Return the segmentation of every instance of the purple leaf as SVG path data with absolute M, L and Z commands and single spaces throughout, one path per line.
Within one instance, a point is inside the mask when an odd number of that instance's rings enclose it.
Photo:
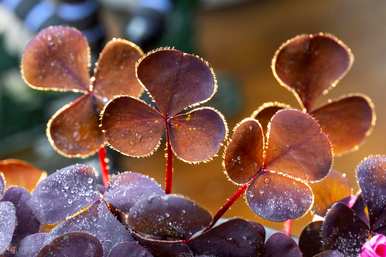
M 8 248 L 11 243 L 14 231 L 17 223 L 16 218 L 16 210 L 14 205 L 10 202 L 3 201 L 5 202 L 0 202 L 0 254 L 3 254 Z
M 58 237 L 53 240 L 48 244 L 42 248 L 37 257 L 80 257 L 78 256 L 87 257 L 103 257 L 103 249 L 98 239 L 91 235 L 87 233 L 81 232 L 71 232 Z
M 374 227 L 374 225 L 381 216 L 383 216 L 386 206 L 386 155 L 376 155 L 374 156 L 369 156 L 358 165 L 357 170 L 357 176 L 359 185 L 362 191 L 362 195 L 363 199 L 368 207 L 371 227 L 374 229 L 380 228 L 380 223 Z
M 32 197 L 29 204 L 40 222 L 43 224 L 55 223 L 64 219 L 69 215 L 73 214 L 95 201 L 99 196 L 97 189 L 97 180 L 95 176 L 96 172 L 94 169 L 86 165 L 76 164 L 62 169 L 55 172 L 39 183 L 32 195 Z
M 133 235 L 135 238 L 139 243 L 150 251 L 154 257 L 194 257 L 193 253 L 191 251 L 187 245 L 183 242 L 181 241 L 176 241 L 156 240 L 139 234 L 133 233 Z
M 355 212 L 344 204 L 340 203 L 336 203 L 328 212 L 323 223 L 321 233 L 325 249 L 338 250 L 344 254 L 344 256 L 357 257 L 361 249 L 361 247 L 366 241 L 369 236 L 369 228 L 355 213 Z
M 0 201 L 3 196 L 5 189 L 6 184 L 5 180 L 4 175 L 1 171 L 0 174 Z
M 271 221 L 284 221 L 301 217 L 311 208 L 313 201 L 313 197 L 311 189 L 308 185 L 292 178 L 267 171 L 262 172 L 264 173 L 258 175 L 258 176 L 250 185 L 247 190 L 246 195 L 247 202 L 250 208 L 258 215 Z
M 302 257 L 302 254 L 295 241 L 291 238 L 281 233 L 275 233 L 267 240 L 263 257 Z
M 131 208 L 128 217 L 128 224 L 134 231 L 164 239 L 188 239 L 195 233 L 204 228 L 211 222 L 212 217 L 207 211 L 199 206 L 194 202 L 181 196 L 175 195 L 170 195 L 158 196 L 154 195 L 147 198 L 143 199 Z
M 68 219 L 53 229 L 50 234 L 50 239 L 67 233 L 80 231 L 87 232 L 96 237 L 102 244 L 104 251 L 104 257 L 106 257 L 112 248 L 119 243 L 133 240 L 129 232 L 125 228 L 110 212 L 105 202 L 101 201 L 97 201 L 90 207 L 79 214 Z
M 36 257 L 41 249 L 45 244 L 46 241 L 48 237 L 48 233 L 36 233 L 25 237 L 20 243 L 17 250 L 16 257 Z
M 307 225 L 303 230 L 300 235 L 299 240 L 299 247 L 303 253 L 303 257 L 312 257 L 316 254 L 321 252 L 323 250 L 323 246 L 321 234 L 322 221 L 316 221 Z
M 213 228 L 190 240 L 188 244 L 192 251 L 197 255 L 228 257 L 262 256 L 264 245 L 264 233 L 262 233 L 261 228 L 244 220 L 236 218 L 227 221 Z
M 15 229 L 12 241 L 12 244 L 17 244 L 25 237 L 31 234 L 37 233 L 40 228 L 40 222 L 38 221 L 29 205 L 27 204 L 31 197 L 30 193 L 23 188 L 19 187 L 10 187 L 6 192 L 3 197 L 3 201 L 8 201 L 13 203 L 16 209 L 17 225 Z
M 152 257 L 154 256 L 137 242 L 122 242 L 124 243 L 117 244 L 110 252 L 108 256 L 109 257 Z
M 133 205 L 138 202 L 143 198 L 147 198 L 154 195 L 164 195 L 164 192 L 160 185 L 153 179 L 147 176 L 138 173 L 130 172 L 124 172 L 114 176 L 110 179 L 110 184 L 107 190 L 104 194 L 104 199 L 113 206 L 124 212 L 128 212 Z

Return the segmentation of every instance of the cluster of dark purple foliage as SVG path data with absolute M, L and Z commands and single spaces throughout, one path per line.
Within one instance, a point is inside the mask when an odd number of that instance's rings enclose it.
M 87 157 L 99 151 L 103 181 L 102 185 L 94 168 L 79 163 L 59 170 L 46 177 L 45 173 L 27 163 L 17 160 L 0 160 L 0 257 L 7 257 L 210 257 L 327 257 L 358 256 L 363 245 L 373 234 L 386 234 L 386 156 L 377 155 L 368 157 L 357 167 L 357 177 L 361 191 L 353 196 L 351 187 L 342 174 L 332 169 L 334 154 L 342 154 L 354 149 L 369 134 L 375 119 L 372 102 L 364 95 L 352 95 L 315 109 L 315 100 L 338 82 L 351 66 L 353 58 L 349 48 L 332 36 L 323 34 L 298 36 L 282 45 L 273 59 L 273 72 L 280 83 L 294 92 L 303 110 L 297 110 L 281 103 L 264 104 L 248 118 L 244 119 L 236 126 L 224 152 L 224 168 L 229 179 L 239 187 L 213 217 L 208 211 L 184 196 L 172 193 L 173 156 L 190 163 L 208 161 L 217 154 L 227 134 L 226 121 L 219 112 L 209 107 L 194 107 L 209 100 L 216 91 L 217 85 L 214 73 L 207 62 L 196 56 L 168 48 L 158 49 L 144 55 L 140 48 L 126 40 L 116 39 L 109 42 L 101 53 L 95 68 L 94 77 L 89 76 L 90 57 L 87 41 L 77 30 L 65 27 L 50 27 L 39 33 L 27 46 L 22 62 L 23 77 L 30 86 L 37 89 L 80 92 L 85 94 L 59 110 L 48 123 L 47 134 L 50 142 L 59 153 L 69 157 Z M 166 142 L 165 189 L 153 179 L 139 173 L 125 172 L 109 177 L 104 160 L 106 144 L 125 155 L 138 157 L 149 156 L 159 147 L 163 134 Z M 311 209 L 322 218 L 308 225 L 300 235 L 299 244 L 287 234 L 278 232 L 266 239 L 266 229 L 258 223 L 239 218 L 221 219 L 224 214 L 244 192 L 247 203 L 253 212 L 267 220 L 287 223 L 304 215 Z M 144 89 L 155 103 L 149 104 L 138 99 Z

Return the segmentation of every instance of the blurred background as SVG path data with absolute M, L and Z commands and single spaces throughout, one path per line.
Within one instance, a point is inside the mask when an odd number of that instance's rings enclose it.
M 214 68 L 219 81 L 219 90 L 215 98 L 208 103 L 224 113 L 230 129 L 239 121 L 249 115 L 263 103 L 269 101 L 281 101 L 298 108 L 295 98 L 275 81 L 270 68 L 272 56 L 281 43 L 298 34 L 324 32 L 333 33 L 351 48 L 355 56 L 353 68 L 334 90 L 321 100 L 333 99 L 352 92 L 361 92 L 371 97 L 375 104 L 377 115 L 376 127 L 359 150 L 335 159 L 335 169 L 347 173 L 355 185 L 354 170 L 361 159 L 372 153 L 386 154 L 386 27 L 386 1 L 328 0 L 320 1 L 298 0 L 209 0 L 203 1 L 185 0 L 0 0 L 0 159 L 15 158 L 26 160 L 50 172 L 74 162 L 89 162 L 98 169 L 96 158 L 84 160 L 70 160 L 62 157 L 52 150 L 45 135 L 46 122 L 55 111 L 77 95 L 71 94 L 38 92 L 27 87 L 21 79 L 19 70 L 20 58 L 25 45 L 31 37 L 43 28 L 50 25 L 64 24 L 77 27 L 88 37 L 95 58 L 107 40 L 113 37 L 122 37 L 134 41 L 146 51 L 161 46 L 172 46 L 184 51 L 197 54 L 209 61 Z M 174 192 L 188 196 L 214 212 L 236 188 L 225 177 L 221 163 L 222 149 L 218 157 L 209 163 L 191 166 L 179 161 L 175 161 L 175 177 Z M 152 156 L 145 159 L 131 159 L 109 151 L 111 160 L 112 172 L 127 170 L 143 172 L 155 178 L 162 184 L 164 167 L 163 152 L 161 148 Z M 240 216 L 261 222 L 248 208 L 242 199 L 226 215 Z M 294 233 L 298 232 L 310 217 L 309 215 L 295 222 Z M 282 224 L 262 222 L 275 228 L 281 228 Z

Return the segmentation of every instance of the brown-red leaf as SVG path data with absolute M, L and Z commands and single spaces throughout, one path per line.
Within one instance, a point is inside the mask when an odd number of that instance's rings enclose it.
M 103 98 L 111 99 L 115 96 L 122 95 L 127 95 L 137 97 L 140 95 L 143 89 L 136 77 L 135 70 L 135 65 L 138 60 L 143 54 L 142 50 L 138 46 L 131 42 L 123 39 L 114 39 L 108 42 L 100 54 L 95 71 L 95 79 L 93 87 L 95 94 Z
M 251 119 L 246 119 L 242 121 L 235 127 L 231 140 L 226 148 L 224 156 L 224 165 L 227 175 L 234 183 L 241 184 L 248 182 L 260 169 L 263 164 L 263 157 L 264 137 L 262 128 L 258 121 Z
M 189 162 L 197 162 L 210 160 L 218 152 L 227 133 L 227 128 L 223 116 L 217 111 L 208 107 L 204 107 L 202 108 L 196 109 L 190 112 L 178 115 L 170 119 L 170 123 L 169 124 L 171 145 L 174 153 L 179 159 Z
M 291 109 L 278 111 L 273 117 L 269 126 L 269 132 L 265 160 L 265 167 L 270 170 L 283 173 L 307 181 L 317 181 L 325 177 L 330 171 L 332 163 L 332 153 L 330 143 L 327 137 L 322 131 L 318 123 L 310 115 L 300 111 Z
M 160 49 L 151 52 L 142 59 L 137 66 L 137 75 L 140 81 L 149 92 L 155 101 L 158 108 L 163 115 L 171 117 L 183 110 L 183 109 L 192 105 L 201 103 L 210 99 L 216 90 L 217 85 L 213 71 L 206 62 L 196 56 L 172 49 Z
M 347 46 L 332 35 L 324 34 L 318 34 L 297 36 L 284 43 L 277 51 L 272 61 L 272 68 L 275 76 L 280 83 L 282 85 L 294 92 L 299 99 L 301 104 L 310 112 L 313 108 L 316 99 L 332 87 L 345 75 L 352 65 L 353 60 L 353 56 L 350 50 Z
M 71 157 L 80 157 L 85 158 L 95 153 L 104 143 L 104 137 L 99 127 L 99 103 L 95 97 L 90 94 L 86 94 L 60 109 L 51 118 L 47 125 L 47 134 L 50 142 L 54 149 L 64 156 Z
M 105 108 L 102 115 L 102 128 L 105 132 L 107 142 L 116 150 L 126 155 L 138 157 L 150 155 L 158 148 L 165 126 L 164 121 L 159 112 L 145 103 L 137 99 L 130 97 L 118 97 L 111 101 Z
M 27 46 L 24 52 L 21 65 L 22 73 L 25 80 L 31 87 L 43 90 L 70 91 L 87 91 L 90 83 L 89 72 L 88 70 L 90 59 L 89 47 L 86 38 L 77 30 L 69 27 L 57 26 L 49 27 L 41 31 Z
M 311 113 L 318 121 L 323 130 L 328 136 L 332 144 L 334 151 L 334 153 L 339 155 L 355 149 L 370 133 L 371 128 L 374 126 L 375 120 L 375 115 L 372 102 L 368 97 L 361 95 L 352 95 L 324 105 Z

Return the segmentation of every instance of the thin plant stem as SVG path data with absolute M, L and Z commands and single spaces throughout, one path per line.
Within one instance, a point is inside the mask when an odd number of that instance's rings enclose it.
M 170 139 L 170 134 L 167 119 L 165 119 L 166 133 L 166 148 L 165 157 L 166 161 L 165 166 L 165 193 L 168 194 L 172 193 L 173 181 L 173 153 L 171 148 Z
M 292 230 L 292 220 L 288 219 L 290 220 L 285 221 L 283 227 L 283 233 L 287 235 L 287 236 L 291 236 Z
M 101 147 L 98 152 L 99 162 L 101 170 L 102 178 L 103 183 L 105 187 L 107 187 L 109 183 L 109 168 L 108 163 L 107 152 L 105 147 Z
M 216 213 L 211 223 L 206 229 L 207 230 L 208 230 L 214 226 L 217 222 L 227 211 L 244 193 L 248 187 L 251 182 L 251 181 L 244 184 L 239 187 L 238 188 L 231 197 L 229 197 L 225 203 Z

